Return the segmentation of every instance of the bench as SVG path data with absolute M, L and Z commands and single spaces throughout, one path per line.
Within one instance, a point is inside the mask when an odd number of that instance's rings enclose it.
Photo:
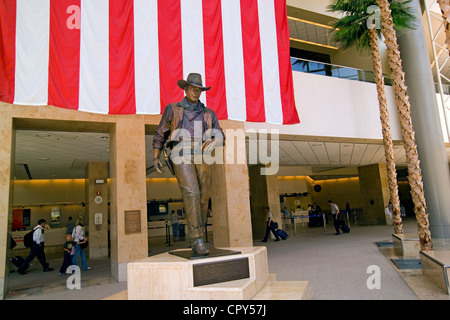
M 421 251 L 420 256 L 422 267 L 422 273 L 429 279 L 450 296 L 450 287 L 449 283 L 450 271 L 450 251 Z

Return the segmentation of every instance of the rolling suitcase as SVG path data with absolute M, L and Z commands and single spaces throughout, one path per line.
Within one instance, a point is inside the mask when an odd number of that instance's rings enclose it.
M 342 219 L 340 222 L 340 229 L 341 229 L 343 233 L 349 233 L 350 231 L 349 225 L 348 227 Z
M 288 235 L 285 231 L 281 229 L 277 229 L 276 232 L 279 237 L 284 240 L 286 240 L 288 236 Z
M 24 260 L 25 259 L 20 256 L 15 256 L 11 258 L 11 263 L 18 268 L 20 268 L 20 267 L 24 261 Z M 24 269 L 26 269 L 29 267 L 27 266 L 28 267 Z

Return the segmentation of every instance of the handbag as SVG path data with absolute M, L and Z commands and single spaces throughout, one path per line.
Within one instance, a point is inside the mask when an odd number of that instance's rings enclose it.
M 80 244 L 80 248 L 84 249 L 88 247 L 88 243 L 90 243 L 86 240 L 85 242 L 81 243 Z

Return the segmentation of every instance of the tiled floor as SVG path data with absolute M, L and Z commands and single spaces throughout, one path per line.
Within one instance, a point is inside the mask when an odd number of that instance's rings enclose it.
M 325 232 L 323 228 L 302 228 L 299 224 L 296 235 L 291 234 L 286 241 L 264 243 L 254 240 L 254 246 L 266 245 L 268 252 L 269 273 L 276 274 L 277 280 L 309 280 L 314 299 L 321 300 L 335 299 L 342 300 L 450 300 L 450 296 L 446 294 L 423 275 L 421 269 L 398 269 L 390 259 L 403 258 L 395 256 L 393 249 L 390 245 L 379 247 L 376 242 L 390 243 L 393 230 L 392 226 L 351 226 L 351 233 L 335 236 L 333 228 L 330 224 Z M 9 274 L 9 293 L 5 300 L 29 299 L 35 300 L 44 299 L 76 299 L 97 300 L 107 298 L 126 290 L 126 282 L 116 282 L 111 276 L 109 259 L 89 259 L 88 263 L 93 269 L 81 273 L 81 290 L 67 288 L 67 277 L 56 275 L 63 259 L 58 255 L 49 255 L 48 260 L 55 270 L 44 274 L 39 264 L 33 265 L 27 275 L 21 275 L 15 272 Z M 149 241 L 150 255 L 187 247 L 187 241 L 171 243 L 171 247 L 164 243 L 165 237 L 153 238 Z M 371 265 L 378 265 L 381 270 L 381 289 L 369 290 L 365 282 L 369 276 L 366 268 Z M 433 239 L 435 250 L 450 250 L 450 240 Z M 406 218 L 404 222 L 404 232 L 415 232 L 416 224 L 414 218 Z M 208 246 L 212 246 L 212 235 L 210 235 Z

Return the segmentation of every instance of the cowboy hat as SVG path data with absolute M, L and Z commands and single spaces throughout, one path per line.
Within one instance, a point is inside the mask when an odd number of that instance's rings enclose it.
M 202 78 L 200 74 L 196 73 L 190 73 L 187 78 L 186 80 L 178 80 L 178 82 L 177 83 L 180 88 L 184 90 L 190 85 L 200 88 L 203 91 L 209 90 L 211 87 L 203 87 L 202 82 Z

